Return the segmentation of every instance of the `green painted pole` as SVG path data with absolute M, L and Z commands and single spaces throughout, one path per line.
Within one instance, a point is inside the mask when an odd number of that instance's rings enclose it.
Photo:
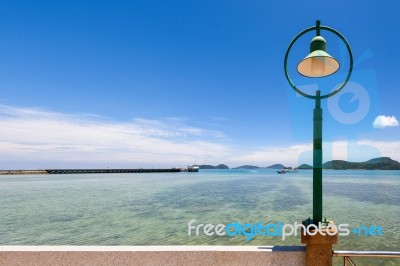
M 323 113 L 322 115 L 321 101 L 320 90 L 316 91 L 315 105 L 313 119 L 313 223 L 317 225 L 322 221 L 322 119 Z
M 284 59 L 284 69 L 286 78 L 292 88 L 299 94 L 310 99 L 315 99 L 315 106 L 313 120 L 314 118 L 313 127 L 313 219 L 309 218 L 304 221 L 304 224 L 308 224 L 312 223 L 319 226 L 319 222 L 322 222 L 322 208 L 323 204 L 322 199 L 322 159 L 323 155 L 322 148 L 322 118 L 321 99 L 326 99 L 340 92 L 345 86 L 349 80 L 352 73 L 353 65 L 353 57 L 349 43 L 347 41 L 343 35 L 334 29 L 319 24 L 321 23 L 318 19 L 316 22 L 316 26 L 306 29 L 299 33 L 290 43 L 286 51 Z M 303 35 L 316 29 L 316 35 L 320 37 L 320 31 L 323 30 L 331 32 L 341 39 L 346 46 L 349 56 L 349 67 L 347 75 L 343 83 L 337 88 L 329 93 L 324 95 L 318 90 L 315 96 L 302 91 L 294 84 L 289 75 L 287 67 L 289 54 L 294 43 Z

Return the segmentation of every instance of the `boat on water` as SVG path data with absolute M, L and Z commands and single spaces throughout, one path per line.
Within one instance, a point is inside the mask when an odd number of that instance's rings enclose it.
M 278 170 L 277 173 L 280 174 L 291 173 L 295 173 L 299 171 L 296 169 L 280 169 L 282 170 Z
M 198 172 L 199 171 L 199 167 L 197 166 L 188 166 L 187 168 L 187 172 Z

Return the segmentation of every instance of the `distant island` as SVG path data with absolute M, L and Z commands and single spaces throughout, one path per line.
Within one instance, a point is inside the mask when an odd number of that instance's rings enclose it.
M 245 165 L 233 168 L 231 169 L 284 169 L 288 168 L 281 164 L 275 164 L 267 167 L 260 167 L 252 165 Z
M 224 164 L 220 164 L 216 166 L 208 165 L 196 165 L 200 168 L 198 169 L 230 169 L 229 167 Z
M 259 169 L 260 167 L 252 165 L 244 165 L 242 166 L 241 166 L 233 168 L 231 169 Z
M 363 162 L 351 162 L 340 160 L 335 160 L 329 161 L 323 164 L 323 168 L 325 169 L 344 170 L 354 170 L 358 169 L 373 170 L 400 170 L 400 163 L 388 157 L 378 157 L 380 158 L 376 158 Z
M 342 170 L 390 170 L 400 170 L 400 163 L 388 157 L 379 157 L 363 162 L 352 162 L 341 160 L 333 160 L 323 163 L 323 169 Z M 261 167 L 253 165 L 244 165 L 237 167 L 231 168 L 234 169 L 293 169 L 292 167 L 287 167 L 282 164 L 275 164 L 265 167 Z M 227 165 L 221 164 L 216 166 L 208 165 L 200 165 L 199 168 L 202 169 L 230 169 Z M 307 164 L 302 164 L 294 169 L 301 169 L 305 170 L 314 168 L 311 165 Z
M 304 169 L 302 170 L 309 169 L 313 169 L 313 166 L 307 164 L 303 164 L 299 166 L 298 165 L 297 169 Z
M 276 164 L 272 165 L 264 168 L 269 169 L 288 169 L 292 167 L 285 167 L 284 165 L 280 164 Z

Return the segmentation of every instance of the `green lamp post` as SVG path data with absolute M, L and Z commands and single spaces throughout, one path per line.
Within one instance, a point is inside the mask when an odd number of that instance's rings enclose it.
M 313 219 L 306 221 L 306 223 L 318 225 L 322 220 L 322 138 L 322 116 L 321 99 L 325 99 L 334 95 L 341 91 L 348 81 L 351 75 L 353 66 L 353 59 L 351 49 L 347 41 L 342 34 L 332 28 L 320 25 L 320 21 L 316 20 L 316 25 L 301 32 L 292 40 L 287 49 L 284 60 L 284 69 L 286 77 L 291 87 L 299 94 L 307 98 L 315 100 L 315 105 L 313 119 Z M 316 31 L 316 35 L 312 40 L 310 46 L 310 54 L 303 59 L 297 66 L 297 71 L 303 76 L 311 78 L 322 78 L 334 74 L 340 67 L 339 62 L 326 52 L 327 45 L 325 40 L 320 34 L 321 30 L 325 30 L 333 33 L 343 41 L 347 48 L 350 60 L 348 72 L 344 82 L 336 89 L 328 94 L 322 95 L 320 90 L 317 90 L 314 95 L 307 94 L 297 88 L 290 78 L 287 68 L 287 62 L 290 51 L 294 43 L 304 34 L 314 30 Z

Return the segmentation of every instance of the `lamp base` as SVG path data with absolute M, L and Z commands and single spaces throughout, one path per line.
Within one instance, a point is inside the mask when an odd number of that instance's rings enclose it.
M 338 243 L 338 233 L 334 226 L 330 227 L 322 226 L 318 227 L 311 223 L 308 225 L 313 225 L 313 230 L 308 227 L 306 231 L 302 228 L 301 233 L 301 243 L 306 244 L 306 266 L 332 266 L 332 245 Z M 333 221 L 331 221 L 327 224 L 332 224 L 333 226 Z

